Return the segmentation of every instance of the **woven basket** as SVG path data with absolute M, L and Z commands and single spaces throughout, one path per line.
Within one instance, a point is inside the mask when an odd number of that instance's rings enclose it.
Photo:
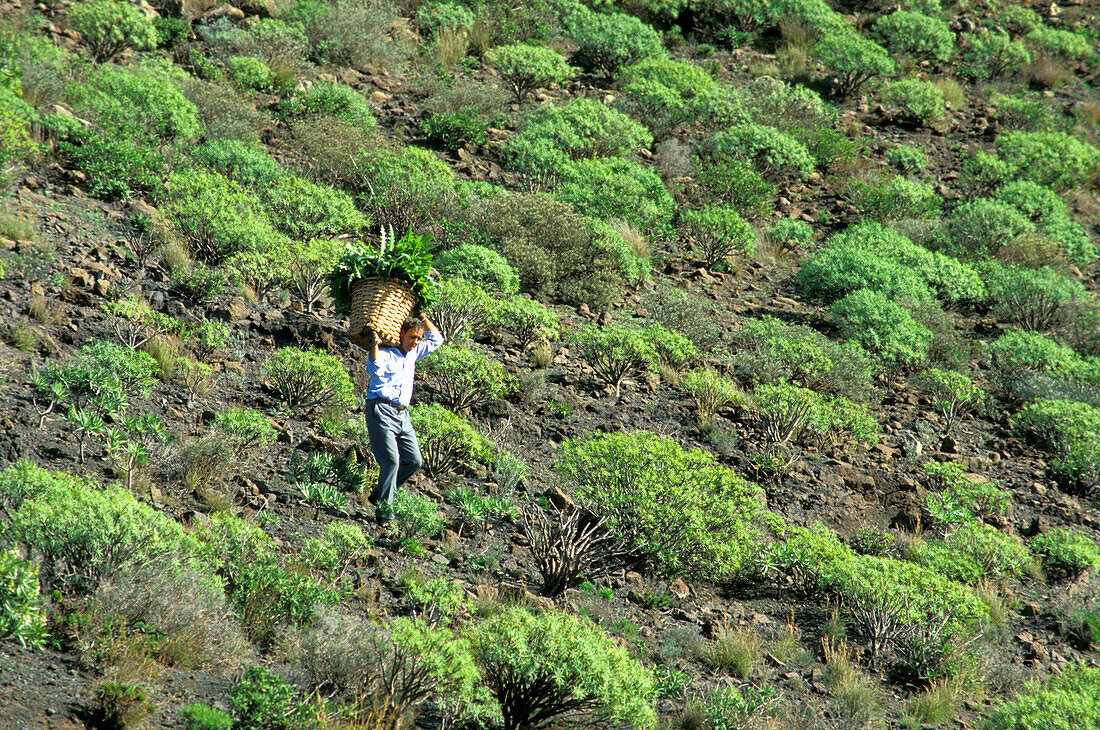
M 349 338 L 353 343 L 366 346 L 361 334 L 368 328 L 375 330 L 381 338 L 384 344 L 396 345 L 400 340 L 401 325 L 413 310 L 418 300 L 408 284 L 399 280 L 371 277 L 358 280 L 352 288 L 349 312 Z

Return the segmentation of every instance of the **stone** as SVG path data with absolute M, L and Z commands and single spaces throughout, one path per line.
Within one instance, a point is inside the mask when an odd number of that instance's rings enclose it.
M 74 286 L 87 287 L 91 287 L 95 281 L 91 274 L 85 269 L 76 267 L 70 270 L 69 273 L 69 280 Z
M 677 577 L 669 585 L 669 589 L 671 593 L 681 600 L 687 599 L 690 595 L 690 589 L 689 587 L 682 578 Z
M 958 445 L 955 439 L 949 435 L 946 435 L 942 440 L 940 446 L 940 451 L 946 454 L 958 454 Z
M 552 487 L 546 491 L 544 495 L 557 511 L 572 512 L 576 507 L 574 501 L 558 487 Z

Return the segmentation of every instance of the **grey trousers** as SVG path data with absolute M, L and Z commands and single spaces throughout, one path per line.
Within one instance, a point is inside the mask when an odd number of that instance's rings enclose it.
M 388 403 L 376 401 L 366 401 L 366 419 L 372 452 L 379 466 L 379 480 L 371 495 L 371 502 L 380 506 L 393 503 L 396 489 L 404 484 L 421 468 L 423 463 L 417 437 L 412 427 L 408 411 L 399 409 Z

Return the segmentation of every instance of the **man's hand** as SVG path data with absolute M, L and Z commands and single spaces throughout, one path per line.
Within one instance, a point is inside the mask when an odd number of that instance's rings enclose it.
M 380 339 L 378 333 L 372 328 L 367 328 L 362 331 L 361 336 L 368 349 L 378 346 Z

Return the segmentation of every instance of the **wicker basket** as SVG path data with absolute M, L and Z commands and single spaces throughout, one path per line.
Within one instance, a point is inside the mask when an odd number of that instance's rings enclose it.
M 356 344 L 365 345 L 362 334 L 369 327 L 378 333 L 384 344 L 396 345 L 400 339 L 401 325 L 413 310 L 418 300 L 408 284 L 399 280 L 371 277 L 358 280 L 352 288 L 349 312 L 349 339 Z

